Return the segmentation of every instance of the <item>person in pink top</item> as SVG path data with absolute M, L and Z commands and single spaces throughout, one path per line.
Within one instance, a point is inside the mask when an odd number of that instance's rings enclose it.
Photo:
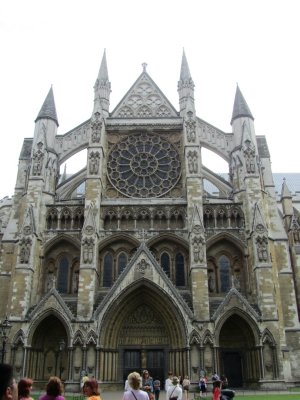
M 61 380 L 58 377 L 54 376 L 55 377 L 50 377 L 46 387 L 46 394 L 39 397 L 39 400 L 65 400 L 64 396 L 62 396 L 63 388 Z

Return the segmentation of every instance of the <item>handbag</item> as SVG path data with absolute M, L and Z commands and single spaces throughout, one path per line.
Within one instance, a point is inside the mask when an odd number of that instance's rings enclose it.
M 178 396 L 176 396 L 172 397 L 173 392 L 175 391 L 176 387 L 175 387 L 172 392 L 169 398 L 169 400 L 177 400 L 178 398 Z

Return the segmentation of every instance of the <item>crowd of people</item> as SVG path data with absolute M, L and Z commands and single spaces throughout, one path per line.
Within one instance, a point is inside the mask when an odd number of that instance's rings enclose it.
M 122 400 L 159 400 L 161 389 L 161 381 L 157 378 L 153 379 L 148 370 L 144 370 L 141 375 L 137 372 L 130 373 L 125 383 L 123 398 Z M 18 385 L 13 376 L 13 367 L 7 364 L 0 364 L 0 400 L 34 400 L 31 396 L 33 381 L 27 377 L 19 380 Z M 183 380 L 180 376 L 175 376 L 170 370 L 164 386 L 165 394 L 165 400 L 188 400 L 191 381 L 188 376 L 184 376 Z M 231 400 L 235 395 L 234 391 L 228 389 L 228 380 L 224 375 L 220 377 L 215 373 L 211 378 L 212 384 L 212 400 Z M 63 386 L 60 378 L 55 376 L 50 378 L 46 386 L 46 393 L 37 400 L 65 400 L 63 393 Z M 97 379 L 89 378 L 86 373 L 81 380 L 81 393 L 89 400 L 101 400 Z M 208 380 L 205 375 L 201 375 L 199 381 L 199 389 L 201 398 L 207 396 L 208 391 L 207 388 Z

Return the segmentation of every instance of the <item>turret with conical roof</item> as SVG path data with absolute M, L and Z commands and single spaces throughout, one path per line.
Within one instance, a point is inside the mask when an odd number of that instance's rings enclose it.
M 50 119 L 54 121 L 56 123 L 57 127 L 59 126 L 57 116 L 52 86 L 51 87 L 48 93 L 39 113 L 35 121 L 36 122 L 41 119 Z
M 180 107 L 180 113 L 186 113 L 189 111 L 195 112 L 194 105 L 194 84 L 189 68 L 186 56 L 183 49 L 182 61 L 181 65 L 180 78 L 178 82 L 179 103 Z
M 98 75 L 94 87 L 94 109 L 93 114 L 97 112 L 101 113 L 104 117 L 108 116 L 109 112 L 110 95 L 111 89 L 111 85 L 109 81 L 107 64 L 106 57 L 106 52 L 104 49 L 104 52 Z

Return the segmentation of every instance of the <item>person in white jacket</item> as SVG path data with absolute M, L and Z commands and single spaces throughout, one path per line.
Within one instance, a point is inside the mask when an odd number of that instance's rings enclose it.
M 172 381 L 172 385 L 168 387 L 167 394 L 167 400 L 182 400 L 182 389 L 179 384 L 179 380 L 178 377 L 174 376 L 173 375 Z

